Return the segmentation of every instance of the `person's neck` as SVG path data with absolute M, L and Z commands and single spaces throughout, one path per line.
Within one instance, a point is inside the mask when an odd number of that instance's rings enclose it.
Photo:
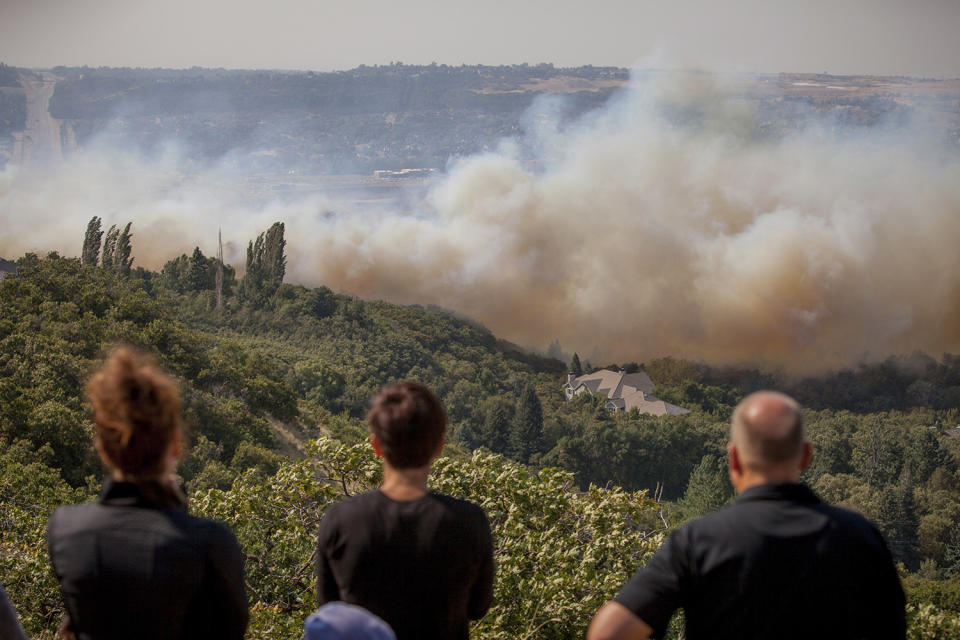
M 426 495 L 430 468 L 429 464 L 423 467 L 396 469 L 384 460 L 383 467 L 383 480 L 379 490 L 388 497 L 397 501 L 411 501 Z
M 795 484 L 800 482 L 800 475 L 792 472 L 776 470 L 765 471 L 767 472 L 746 471 L 737 477 L 730 477 L 737 495 L 753 487 L 770 484 Z

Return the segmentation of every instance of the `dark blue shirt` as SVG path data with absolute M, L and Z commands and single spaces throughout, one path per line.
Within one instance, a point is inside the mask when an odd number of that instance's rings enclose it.
M 890 553 L 881 535 L 871 523 L 856 513 L 822 503 L 808 487 L 797 484 L 755 486 L 743 492 L 733 505 L 684 525 L 674 532 L 649 562 L 623 588 L 615 599 L 653 628 L 655 637 L 662 636 L 675 609 L 684 608 L 687 636 L 691 640 L 716 639 L 901 639 L 905 637 L 905 599 Z

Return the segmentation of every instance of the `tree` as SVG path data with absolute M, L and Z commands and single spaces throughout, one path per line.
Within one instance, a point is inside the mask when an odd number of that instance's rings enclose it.
M 514 412 L 512 404 L 506 397 L 495 397 L 488 400 L 483 424 L 479 432 L 478 437 L 481 445 L 485 446 L 495 453 L 505 453 L 508 447 L 511 424 Z
M 683 359 L 676 359 L 669 356 L 651 360 L 645 364 L 645 370 L 652 380 L 659 386 L 679 386 L 688 381 L 700 382 L 702 376 L 694 363 Z
M 284 228 L 284 224 L 280 222 L 275 222 L 266 233 L 263 249 L 262 260 L 263 274 L 266 282 L 280 284 L 284 278 L 286 266 Z
M 116 249 L 118 241 L 119 231 L 116 225 L 112 225 L 107 232 L 103 243 L 101 264 L 104 269 L 110 270 L 114 269 Z
M 543 421 L 542 406 L 532 383 L 527 383 L 520 395 L 510 435 L 508 450 L 508 456 L 522 463 L 528 463 L 532 455 L 541 452 L 543 447 Z
M 895 560 L 903 563 L 912 570 L 916 570 L 920 560 L 917 550 L 918 542 L 918 521 L 911 477 L 909 469 L 904 469 L 898 484 L 885 486 L 879 493 L 878 502 L 877 525 L 885 537 Z
M 678 505 L 683 520 L 688 520 L 699 517 L 723 507 L 732 500 L 734 493 L 729 481 L 725 460 L 711 455 L 705 455 L 692 471 L 686 490 Z
M 96 266 L 98 262 L 100 251 L 103 232 L 101 228 L 101 218 L 94 216 L 89 222 L 86 231 L 83 244 L 81 259 L 81 264 Z
M 248 244 L 246 262 L 246 273 L 243 283 L 243 293 L 248 299 L 252 299 L 262 292 L 270 295 L 282 281 L 285 274 L 286 262 L 285 254 L 284 223 L 276 222 L 264 233 L 259 234 L 256 239 Z
M 113 269 L 120 273 L 129 274 L 133 260 L 131 253 L 132 250 L 130 242 L 132 235 L 130 232 L 132 222 L 128 222 L 117 238 L 113 259 Z
M 574 353 L 570 364 L 570 370 L 576 377 L 583 376 L 583 368 L 581 362 L 577 353 Z
M 190 259 L 189 271 L 187 277 L 189 289 L 196 291 L 204 290 L 209 288 L 209 266 L 208 261 L 197 246 L 194 251 Z
M 949 537 L 946 543 L 943 565 L 945 576 L 950 577 L 960 575 L 960 521 L 954 523 L 949 533 Z

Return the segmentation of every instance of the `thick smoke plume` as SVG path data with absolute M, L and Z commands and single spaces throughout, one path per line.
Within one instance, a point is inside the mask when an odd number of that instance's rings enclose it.
M 28 250 L 56 248 L 69 255 L 78 255 L 86 220 L 99 214 L 107 224 L 133 219 L 135 264 L 154 267 L 198 244 L 210 255 L 218 226 L 233 243 L 227 257 L 240 264 L 246 241 L 277 219 L 287 223 L 290 281 L 405 303 L 437 304 L 476 318 L 502 337 L 541 349 L 556 337 L 566 350 L 598 362 L 646 359 L 668 354 L 713 362 L 757 363 L 797 371 L 821 369 L 918 349 L 937 355 L 960 348 L 960 161 L 909 129 L 871 129 L 868 134 L 837 133 L 830 122 L 810 123 L 795 134 L 774 139 L 755 136 L 758 116 L 747 103 L 727 97 L 706 75 L 632 85 L 603 110 L 559 127 L 556 105 L 547 100 L 533 105 L 527 137 L 504 143 L 498 153 L 455 160 L 415 211 L 356 211 L 323 197 L 255 205 L 243 201 L 220 173 L 188 177 L 162 161 L 143 162 L 95 151 L 75 156 L 65 164 L 42 171 L 10 170 L 0 176 L 0 255 L 9 258 Z

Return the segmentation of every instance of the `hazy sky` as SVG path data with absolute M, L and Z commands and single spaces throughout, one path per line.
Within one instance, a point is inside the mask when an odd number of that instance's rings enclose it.
M 585 64 L 654 67 L 695 67 L 719 70 L 892 74 L 960 78 L 960 0 L 609 0 L 403 0 L 0 0 L 0 61 L 24 67 L 101 66 L 269 68 L 328 70 L 401 61 L 406 63 L 495 64 L 551 62 L 565 67 Z

